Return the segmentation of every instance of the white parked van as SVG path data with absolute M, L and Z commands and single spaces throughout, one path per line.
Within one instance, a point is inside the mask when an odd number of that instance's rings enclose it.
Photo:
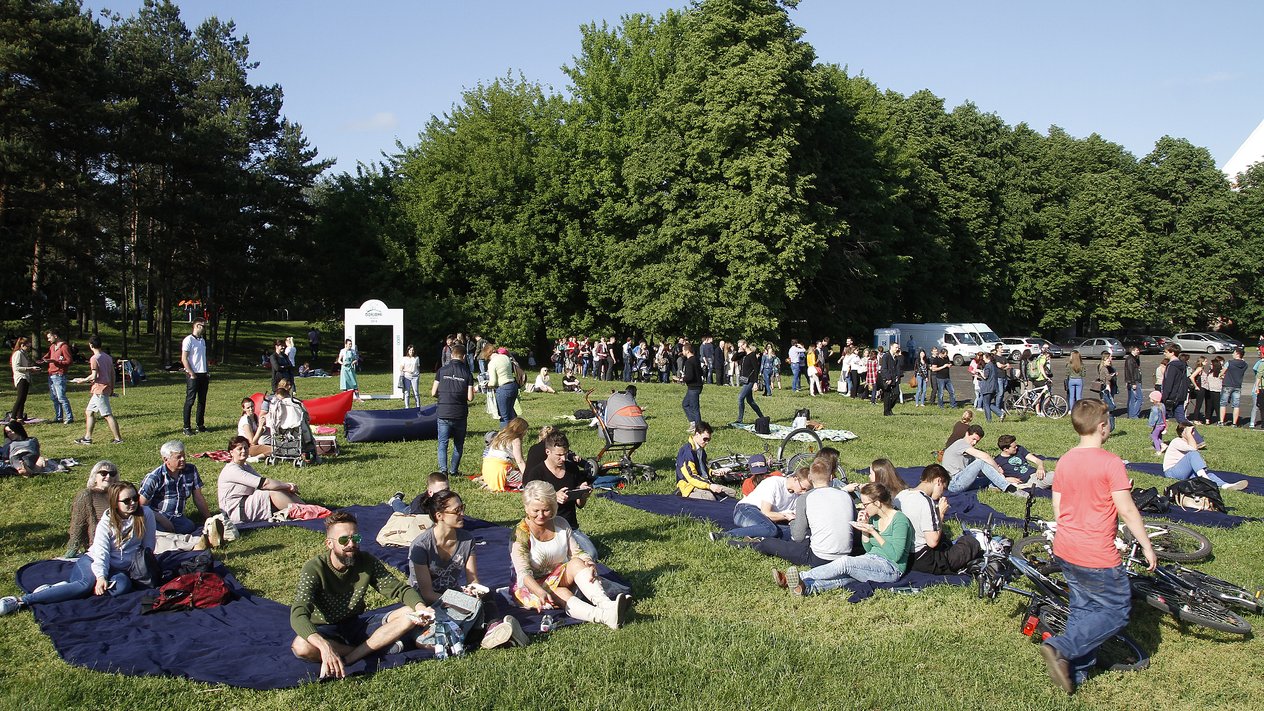
M 999 340 L 985 324 L 957 323 L 931 323 L 927 324 L 895 323 L 888 329 L 878 329 L 875 334 L 879 331 L 888 332 L 892 330 L 899 330 L 899 341 L 906 350 L 915 355 L 917 350 L 925 349 L 929 355 L 930 350 L 936 347 L 946 350 L 954 365 L 963 365 L 983 349 L 979 326 L 999 344 Z

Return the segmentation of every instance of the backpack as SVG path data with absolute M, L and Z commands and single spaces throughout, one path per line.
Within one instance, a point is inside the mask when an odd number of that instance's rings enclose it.
M 1171 502 L 1168 496 L 1160 495 L 1155 487 L 1150 487 L 1145 489 L 1133 488 L 1131 492 L 1134 503 L 1139 511 L 1145 513 L 1156 513 L 1161 514 L 1169 511 Z
M 1227 513 L 1219 487 L 1206 478 L 1196 476 L 1176 482 L 1168 487 L 1165 493 L 1170 499 L 1172 503 L 1183 508 L 1203 511 L 1212 510 L 1222 513 Z
M 754 432 L 757 434 L 761 434 L 766 435 L 770 434 L 770 418 L 766 416 L 764 417 L 760 417 L 755 420 L 754 427 Z
M 234 596 L 220 575 L 209 572 L 199 572 L 180 575 L 158 588 L 155 596 L 147 596 L 142 599 L 142 614 L 163 611 L 185 611 L 200 608 L 217 607 L 231 600 Z

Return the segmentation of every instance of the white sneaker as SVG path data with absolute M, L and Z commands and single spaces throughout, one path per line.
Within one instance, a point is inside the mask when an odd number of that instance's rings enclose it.
M 0 616 L 10 614 L 17 611 L 20 607 L 18 598 L 11 596 L 6 596 L 0 599 Z
M 1227 483 L 1221 486 L 1221 490 L 1228 490 L 1241 491 L 1247 488 L 1250 483 L 1245 479 L 1237 482 Z

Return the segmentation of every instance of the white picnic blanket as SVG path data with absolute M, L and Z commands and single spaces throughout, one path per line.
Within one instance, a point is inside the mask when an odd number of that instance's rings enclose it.
M 789 426 L 777 424 L 770 424 L 770 434 L 759 434 L 754 431 L 754 425 L 746 424 L 730 423 L 731 427 L 742 429 L 764 439 L 783 439 L 793 430 Z M 851 441 L 859 437 L 849 430 L 831 429 L 820 429 L 815 432 L 822 441 Z M 811 435 L 804 433 L 800 433 L 793 438 L 797 441 L 813 441 Z

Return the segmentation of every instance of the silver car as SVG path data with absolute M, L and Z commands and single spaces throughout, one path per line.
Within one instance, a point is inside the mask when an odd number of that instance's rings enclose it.
M 1176 343 L 1183 351 L 1211 353 L 1231 353 L 1234 347 L 1229 343 L 1208 332 L 1184 332 L 1175 335 L 1169 339 L 1169 343 Z
M 1103 353 L 1108 352 L 1114 357 L 1122 357 L 1126 354 L 1126 350 L 1121 341 L 1115 338 L 1105 337 L 1086 339 L 1078 345 L 1074 346 L 1074 350 L 1078 350 L 1082 359 L 1100 358 Z

